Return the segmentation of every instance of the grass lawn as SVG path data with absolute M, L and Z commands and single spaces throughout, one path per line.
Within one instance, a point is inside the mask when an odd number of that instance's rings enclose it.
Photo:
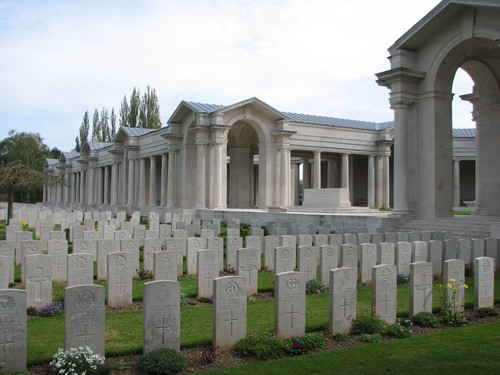
M 130 310 L 126 311 L 106 311 L 105 331 L 106 347 L 106 356 L 112 356 L 137 353 L 141 353 L 143 344 L 142 329 L 142 323 L 143 315 L 141 310 Z M 29 317 L 28 322 L 28 365 L 48 363 L 59 347 L 63 347 L 64 343 L 63 316 L 45 318 L 39 317 Z M 181 306 L 181 347 L 192 347 L 210 343 L 212 338 L 212 305 L 207 303 L 192 305 Z M 274 330 L 274 299 L 255 299 L 251 298 L 248 302 L 247 332 L 270 330 Z M 323 330 L 328 327 L 328 309 L 329 297 L 327 293 L 306 296 L 306 328 L 307 332 Z M 369 315 L 371 310 L 371 289 L 363 286 L 358 289 L 357 315 Z M 398 294 L 397 313 L 399 317 L 408 316 L 408 284 L 398 285 Z M 179 280 L 181 284 L 181 290 L 190 296 L 195 298 L 196 289 L 195 278 L 183 276 Z M 259 291 L 269 290 L 272 286 L 272 273 L 266 272 L 259 272 Z M 134 300 L 142 300 L 143 281 L 134 280 Z M 471 285 L 466 294 L 466 306 L 473 307 L 473 279 L 468 277 L 467 282 Z M 433 305 L 436 311 L 439 306 L 439 291 L 435 287 L 433 295 Z M 495 279 L 496 301 L 500 302 L 500 276 Z M 58 293 L 63 293 L 63 286 L 57 286 Z
M 438 374 L 443 375 L 450 374 L 499 374 L 498 356 L 500 349 L 500 322 L 491 323 L 440 331 L 435 333 L 413 337 L 408 339 L 394 340 L 378 344 L 369 344 L 352 348 L 341 349 L 295 357 L 269 361 L 205 373 L 230 374 L 234 375 L 243 374 L 402 374 Z

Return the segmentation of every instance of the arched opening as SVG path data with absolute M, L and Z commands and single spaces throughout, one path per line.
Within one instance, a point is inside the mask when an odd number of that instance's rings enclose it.
M 249 122 L 240 120 L 233 124 L 227 135 L 227 153 L 229 161 L 227 171 L 227 204 L 228 208 L 253 208 L 257 206 L 259 191 L 259 138 L 254 126 Z

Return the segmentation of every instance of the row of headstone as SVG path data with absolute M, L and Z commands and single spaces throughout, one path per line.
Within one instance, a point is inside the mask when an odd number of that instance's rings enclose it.
M 95 353 L 104 355 L 105 317 L 104 286 L 85 284 L 65 288 L 64 344 L 66 349 L 88 345 Z M 154 281 L 144 284 L 144 313 L 143 332 L 145 353 L 160 348 L 170 348 L 180 351 L 180 284 L 175 281 Z M 247 335 L 247 300 L 248 276 L 226 276 L 212 278 L 213 302 L 213 347 L 217 350 L 228 350 Z M 0 366 L 5 371 L 22 371 L 26 369 L 27 311 L 29 290 L 0 289 L 0 330 L 2 337 L 0 344 Z M 290 271 L 275 274 L 275 333 L 283 337 L 300 336 L 305 333 L 306 301 L 306 273 Z M 332 333 L 349 333 L 356 315 L 357 272 L 355 268 L 342 267 L 329 270 L 330 299 L 329 306 L 329 326 Z M 396 266 L 387 264 L 372 266 L 372 313 L 392 325 L 396 320 L 397 294 Z M 432 263 L 418 261 L 410 264 L 410 290 L 409 309 L 410 317 L 423 311 L 432 312 L 433 274 Z M 492 307 L 494 303 L 494 277 L 493 258 L 480 257 L 474 260 L 477 271 L 474 284 L 475 308 Z M 121 276 L 127 272 L 128 253 L 113 253 L 108 256 L 109 272 L 113 275 L 113 268 L 119 269 L 113 288 L 125 289 Z M 460 287 L 465 283 L 463 260 L 456 259 L 444 261 L 444 284 L 453 277 Z M 198 258 L 209 257 L 216 274 L 218 265 L 214 250 L 200 250 Z M 464 305 L 464 288 L 460 288 L 456 301 L 460 310 Z M 27 258 L 28 265 L 33 256 Z

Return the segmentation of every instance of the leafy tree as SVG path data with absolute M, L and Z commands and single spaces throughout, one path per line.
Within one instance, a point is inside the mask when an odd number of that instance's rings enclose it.
M 120 119 L 119 123 L 120 127 L 128 127 L 129 125 L 129 115 L 130 111 L 126 95 L 125 95 L 121 103 L 120 112 Z
M 160 112 L 159 107 L 158 100 L 155 89 L 151 89 L 149 85 L 146 91 L 143 95 L 142 100 L 140 105 L 139 120 L 139 127 L 144 128 L 149 128 L 153 129 L 160 128 L 161 126 Z
M 80 152 L 83 145 L 85 143 L 89 140 L 88 139 L 90 129 L 90 125 L 89 114 L 87 110 L 84 114 L 82 123 L 79 129 L 79 137 L 75 141 L 76 144 L 75 151 Z
M 101 123 L 99 117 L 99 113 L 97 109 L 94 110 L 93 119 L 93 124 L 92 139 L 90 140 L 95 141 L 96 141 L 100 140 L 101 134 L 101 127 L 100 129 Z
M 114 109 L 115 108 L 112 108 L 110 120 L 110 141 L 113 141 L 116 134 L 116 115 Z
M 129 116 L 128 126 L 131 127 L 139 127 L 139 114 L 141 103 L 141 97 L 140 92 L 135 86 L 130 97 L 129 114 L 128 118 Z
M 100 132 L 99 141 L 105 142 L 109 142 L 111 138 L 109 126 L 109 117 L 107 109 L 103 107 L 101 111 L 100 120 Z
M 47 146 L 43 143 L 43 138 L 37 133 L 27 133 L 23 132 L 19 133 L 11 130 L 8 137 L 0 141 L 0 190 L 8 193 L 8 220 L 12 217 L 14 197 L 14 193 L 27 193 L 42 188 L 44 184 L 48 184 L 61 183 L 60 179 L 47 175 L 43 170 L 45 159 L 52 156 L 51 152 Z
M 52 158 L 56 159 L 60 159 L 59 158 L 61 154 L 63 152 L 56 147 L 53 147 L 50 151 L 51 155 L 52 153 Z

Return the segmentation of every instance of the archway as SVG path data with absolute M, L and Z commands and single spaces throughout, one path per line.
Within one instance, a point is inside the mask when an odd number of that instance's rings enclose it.
M 452 112 L 452 82 L 457 71 L 460 67 L 471 76 L 475 85 L 474 92 L 465 98 L 473 103 L 476 126 L 476 203 L 478 213 L 482 215 L 500 215 L 500 176 L 497 172 L 500 167 L 500 151 L 498 147 L 500 140 L 500 95 L 499 91 L 500 73 L 500 31 L 497 26 L 500 15 L 500 3 L 491 1 L 463 3 L 450 0 L 440 4 L 394 44 L 389 50 L 391 54 L 391 70 L 377 74 L 379 84 L 389 87 L 391 91 L 391 105 L 395 114 L 395 147 L 394 214 L 413 215 L 420 217 L 444 217 L 453 215 Z
M 249 122 L 240 120 L 233 124 L 228 132 L 227 152 L 229 159 L 227 174 L 227 201 L 228 208 L 253 208 L 257 206 L 259 190 L 259 138 L 254 126 Z

